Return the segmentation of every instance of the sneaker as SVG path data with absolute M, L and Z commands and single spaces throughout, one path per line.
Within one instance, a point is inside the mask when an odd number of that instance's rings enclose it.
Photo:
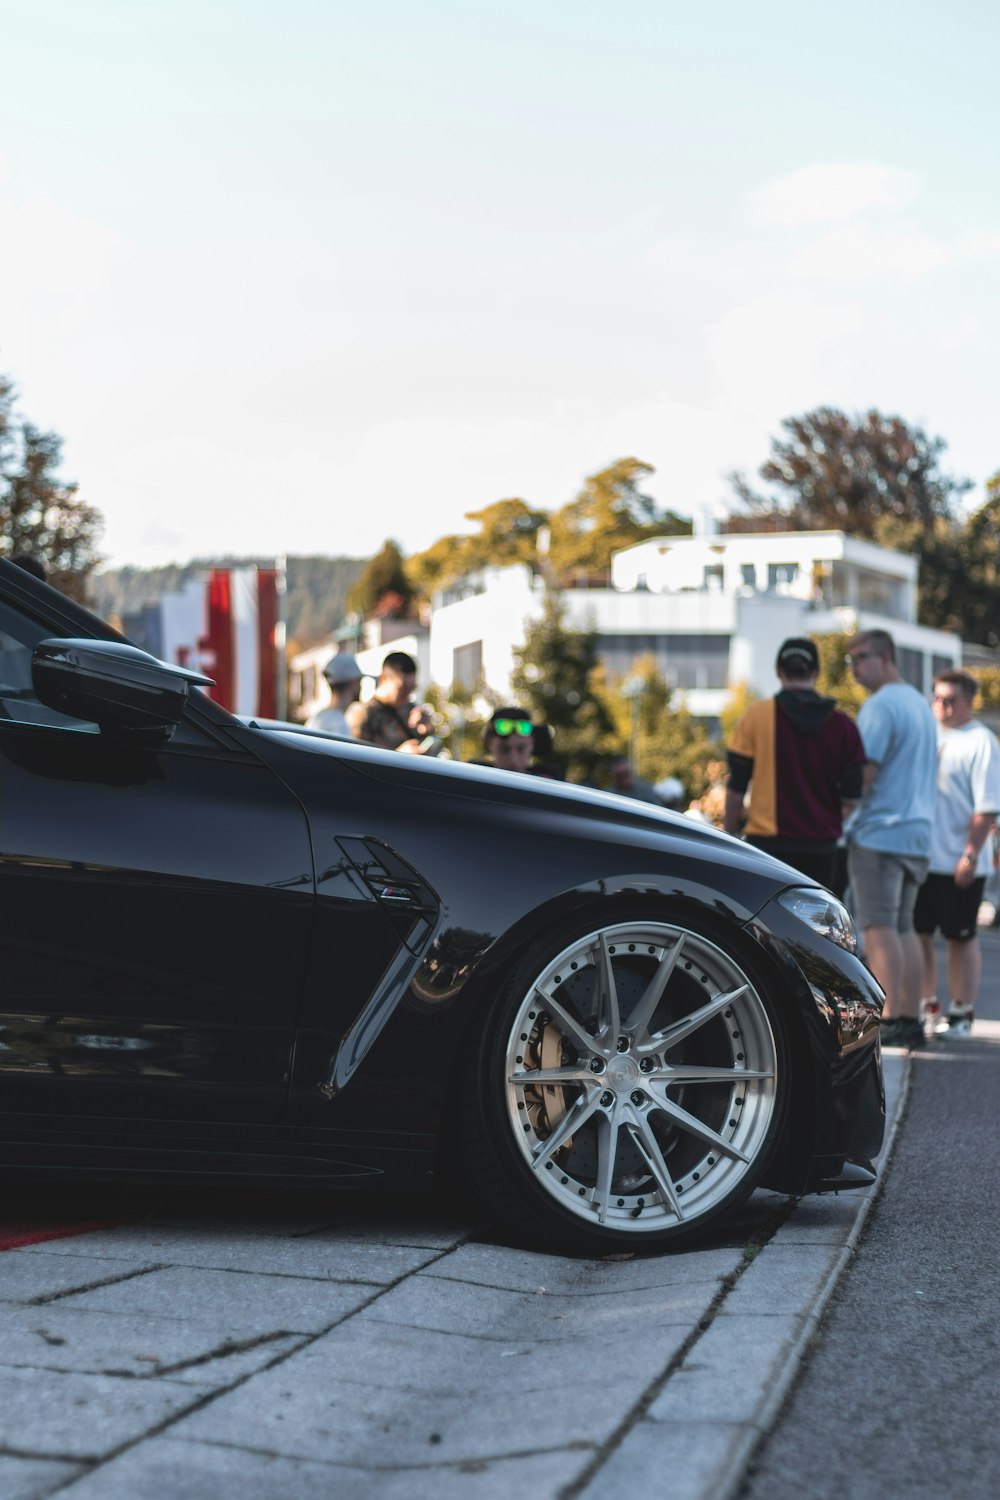
M 942 1018 L 942 1006 L 936 997 L 921 999 L 920 1006 L 920 1020 L 929 1034 L 934 1034 Z
M 883 1021 L 881 1025 L 881 1041 L 883 1046 L 898 1047 L 912 1050 L 926 1046 L 926 1038 L 922 1021 L 915 1017 L 900 1017 L 888 1022 Z
M 936 1036 L 946 1039 L 970 1039 L 974 1013 L 971 1009 L 966 1011 L 950 1011 L 947 1016 L 938 1022 L 935 1028 Z

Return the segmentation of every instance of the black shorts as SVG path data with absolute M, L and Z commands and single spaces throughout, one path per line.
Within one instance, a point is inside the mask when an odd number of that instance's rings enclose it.
M 968 941 L 976 936 L 978 910 L 982 900 L 986 877 L 978 877 L 967 887 L 959 887 L 951 875 L 931 873 L 919 889 L 915 904 L 913 922 L 916 933 L 931 936 L 939 927 L 945 939 L 955 941 Z

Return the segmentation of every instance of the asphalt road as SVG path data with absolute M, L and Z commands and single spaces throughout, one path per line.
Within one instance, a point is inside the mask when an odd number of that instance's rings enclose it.
M 984 934 L 984 979 L 977 1016 L 986 1023 L 965 1043 L 936 1043 L 913 1055 L 907 1111 L 883 1188 L 849 1274 L 843 1279 L 781 1418 L 756 1454 L 741 1500 L 816 1500 L 897 1496 L 993 1500 L 1000 1490 L 1000 1129 L 1000 932 Z

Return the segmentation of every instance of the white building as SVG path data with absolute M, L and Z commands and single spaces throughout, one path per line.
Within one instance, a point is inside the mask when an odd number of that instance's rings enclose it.
M 717 719 L 734 685 L 744 683 L 762 697 L 775 690 L 774 661 L 779 642 L 792 635 L 817 635 L 881 627 L 895 638 L 901 675 L 927 693 L 935 672 L 961 662 L 960 637 L 916 623 L 918 566 L 914 558 L 835 531 L 712 535 L 652 539 L 614 555 L 611 588 L 568 589 L 562 595 L 568 625 L 596 630 L 599 656 L 612 677 L 624 677 L 638 656 L 652 654 L 665 681 L 685 694 L 688 707 L 698 718 Z M 516 648 L 523 644 L 527 623 L 541 616 L 545 586 L 526 566 L 485 570 L 436 597 L 430 621 L 430 678 L 446 688 L 458 683 L 470 689 L 480 680 L 507 697 Z

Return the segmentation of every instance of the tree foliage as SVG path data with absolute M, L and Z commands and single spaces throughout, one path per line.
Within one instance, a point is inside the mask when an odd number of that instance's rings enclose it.
M 9 380 L 0 375 L 0 554 L 7 557 L 28 554 L 44 565 L 49 582 L 69 596 L 86 603 L 88 578 L 99 559 L 95 548 L 103 525 L 98 510 L 77 496 L 78 485 L 59 479 L 62 443 L 55 433 L 44 431 L 15 413 L 15 391 Z
M 533 506 L 518 498 L 504 499 L 466 514 L 466 519 L 477 523 L 479 530 L 470 536 L 451 535 L 441 538 L 409 561 L 414 584 L 425 596 L 464 576 L 489 566 L 505 566 L 516 563 L 547 569 L 556 584 L 584 575 L 590 578 L 607 578 L 613 552 L 653 536 L 690 533 L 691 523 L 670 511 L 662 511 L 639 486 L 654 469 L 636 458 L 623 458 L 588 478 L 573 501 L 550 512 Z M 540 549 L 541 533 L 548 528 L 548 547 Z
M 494 502 L 477 511 L 467 512 L 465 518 L 476 523 L 480 528 L 477 536 L 467 539 L 475 565 L 505 566 L 520 563 L 532 564 L 537 556 L 538 533 L 547 520 L 547 512 L 529 506 L 522 498 L 511 498 Z
M 402 552 L 394 541 L 386 540 L 380 550 L 368 562 L 347 596 L 347 608 L 364 616 L 379 610 L 388 615 L 404 618 L 408 615 L 414 594 Z
M 973 674 L 979 683 L 979 699 L 977 703 L 977 711 L 981 711 L 994 717 L 1000 714 L 1000 668 L 992 667 L 974 669 Z
M 514 653 L 517 664 L 512 676 L 515 697 L 552 730 L 556 757 L 566 764 L 568 780 L 591 781 L 600 762 L 618 748 L 612 716 L 594 681 L 597 664 L 596 634 L 567 627 L 563 608 L 556 593 L 546 593 L 542 618 L 528 625 L 524 646 Z
M 898 417 L 873 410 L 851 416 L 833 407 L 822 407 L 782 422 L 783 436 L 772 440 L 770 455 L 758 472 L 768 489 L 757 491 L 741 473 L 729 477 L 745 514 L 733 520 L 752 529 L 836 529 L 915 556 L 920 564 L 918 618 L 922 624 L 955 631 L 968 639 L 996 642 L 1000 626 L 993 603 L 1000 564 L 996 525 L 1000 517 L 1000 495 L 988 495 L 987 504 L 966 523 L 961 518 L 959 504 L 971 481 L 946 474 L 940 466 L 947 443 Z
M 498 500 L 477 511 L 466 512 L 465 519 L 477 523 L 479 531 L 471 535 L 449 535 L 441 538 L 409 560 L 409 569 L 415 586 L 425 597 L 453 581 L 487 566 L 506 566 L 518 563 L 532 565 L 536 562 L 538 532 L 548 519 L 546 511 L 533 508 L 520 498 Z
M 567 581 L 582 573 L 591 576 L 607 575 L 613 552 L 655 536 L 691 533 L 691 523 L 669 511 L 661 511 L 652 498 L 640 489 L 641 483 L 654 472 L 652 466 L 629 456 L 588 477 L 575 499 L 554 512 L 551 517 L 549 559 L 552 576 L 558 581 Z
M 707 786 L 707 766 L 720 752 L 720 748 L 709 736 L 703 723 L 692 716 L 682 693 L 673 694 L 658 670 L 654 655 L 648 654 L 636 658 L 629 674 L 629 692 L 623 692 L 623 683 L 606 686 L 603 693 L 617 732 L 615 752 L 628 755 L 637 774 L 654 783 L 669 774 L 682 780 L 688 799 L 701 797 Z
M 852 716 L 856 715 L 867 695 L 855 680 L 846 660 L 847 644 L 850 637 L 841 632 L 812 636 L 819 655 L 820 669 L 816 686 L 818 692 L 835 699 L 838 707 Z
M 758 700 L 759 695 L 743 680 L 732 685 L 730 695 L 720 714 L 720 727 L 723 744 L 728 745 L 741 718 L 753 702 Z
M 784 437 L 772 440 L 771 453 L 758 472 L 770 489 L 756 492 L 741 473 L 730 477 L 740 501 L 751 515 L 783 519 L 795 529 L 836 529 L 877 541 L 886 541 L 886 521 L 932 528 L 937 521 L 954 522 L 958 500 L 971 483 L 942 473 L 939 464 L 947 443 L 898 417 L 873 410 L 851 416 L 833 407 L 822 407 L 782 421 Z
M 992 646 L 1000 645 L 1000 470 L 986 483 L 986 498 L 984 504 L 970 515 L 950 550 L 947 586 L 940 613 L 943 628 L 958 629 L 966 639 Z

